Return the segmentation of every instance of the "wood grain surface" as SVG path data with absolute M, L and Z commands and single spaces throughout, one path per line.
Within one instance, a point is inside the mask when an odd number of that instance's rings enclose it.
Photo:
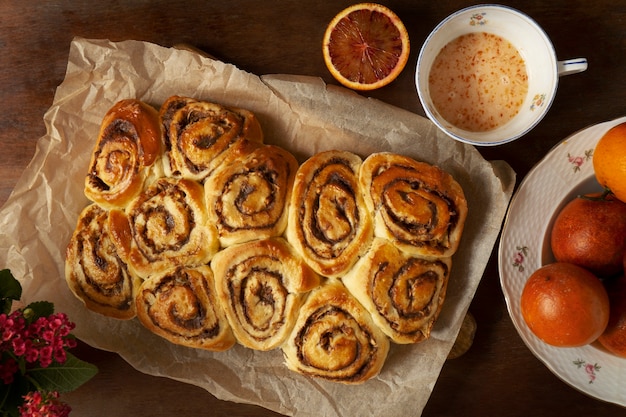
M 117 0 L 107 1 L 67 0 L 34 1 L 0 0 L 0 203 L 4 203 L 36 151 L 37 140 L 46 132 L 42 117 L 53 101 L 55 89 L 64 79 L 70 42 L 74 37 L 143 40 L 170 47 L 185 42 L 254 74 L 286 73 L 319 76 L 330 84 L 336 84 L 325 67 L 321 52 L 321 40 L 326 25 L 336 13 L 353 2 L 347 0 L 306 2 L 295 0 L 269 1 Z M 591 398 L 564 383 L 535 358 L 518 335 L 510 319 L 499 283 L 496 246 L 470 309 L 477 321 L 477 331 L 472 349 L 459 358 L 447 361 L 422 416 L 435 416 L 615 416 L 626 415 L 626 409 Z M 586 57 L 590 66 L 586 72 L 560 79 L 558 94 L 546 118 L 527 137 L 510 144 L 480 150 L 486 159 L 505 159 L 517 173 L 519 181 L 558 141 L 587 126 L 626 115 L 626 3 L 622 0 L 585 2 L 581 0 L 530 0 L 522 2 L 504 1 L 534 17 L 552 39 L 559 59 Z M 220 401 L 204 390 L 181 382 L 140 374 L 116 354 L 100 351 L 82 344 L 75 354 L 98 365 L 101 373 L 77 391 L 64 396 L 78 416 L 274 416 L 278 415 L 260 407 Z M 449 14 L 473 3 L 459 0 L 417 1 L 382 1 L 399 15 L 408 28 L 413 49 L 406 69 L 394 83 L 366 95 L 423 115 L 414 84 L 414 70 L 420 46 L 432 28 Z

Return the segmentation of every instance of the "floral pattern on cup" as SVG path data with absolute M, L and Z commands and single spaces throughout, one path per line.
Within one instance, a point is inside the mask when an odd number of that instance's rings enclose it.
M 528 251 L 528 247 L 526 246 L 517 246 L 516 248 L 516 252 L 513 257 L 513 261 L 512 265 L 516 268 L 517 268 L 519 272 L 523 272 L 525 270 L 524 263 L 525 262 Z
M 485 19 L 486 13 L 487 12 L 483 12 L 481 13 L 477 13 L 473 14 L 470 18 L 470 23 L 469 21 L 470 26 L 481 26 L 486 24 L 489 22 Z
M 543 106 L 545 104 L 546 94 L 544 93 L 542 94 L 536 94 L 533 98 L 530 108 L 531 112 L 538 108 Z
M 588 161 L 592 158 L 593 154 L 593 149 L 589 149 L 584 152 L 584 155 L 571 155 L 569 152 L 567 155 L 568 163 L 571 164 L 574 172 L 579 172 L 584 163 Z
M 588 383 L 591 384 L 595 381 L 597 377 L 597 373 L 602 368 L 596 363 L 592 364 L 585 361 L 586 360 L 578 359 L 572 362 L 580 369 L 583 369 L 587 375 L 588 379 Z

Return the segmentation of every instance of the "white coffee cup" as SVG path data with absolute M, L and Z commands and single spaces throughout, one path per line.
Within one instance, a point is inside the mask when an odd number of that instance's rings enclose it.
M 489 4 L 469 7 L 453 13 L 436 26 L 424 43 L 419 54 L 415 76 L 418 95 L 427 116 L 444 132 L 456 140 L 479 146 L 490 146 L 503 144 L 520 138 L 537 125 L 546 114 L 555 97 L 560 76 L 582 72 L 587 69 L 587 60 L 583 58 L 572 59 L 561 61 L 557 60 L 555 49 L 547 35 L 535 21 L 523 13 L 508 6 Z M 433 62 L 443 47 L 460 36 L 475 32 L 486 32 L 502 37 L 513 45 L 525 61 L 528 78 L 528 92 L 518 113 L 508 122 L 491 130 L 478 132 L 462 129 L 445 120 L 436 108 L 430 96 L 429 85 L 429 76 Z

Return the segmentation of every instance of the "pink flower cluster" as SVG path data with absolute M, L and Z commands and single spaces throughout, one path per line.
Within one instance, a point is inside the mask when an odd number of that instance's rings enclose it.
M 6 385 L 13 381 L 13 375 L 18 369 L 16 359 L 23 358 L 26 363 L 37 363 L 43 368 L 47 367 L 54 361 L 63 364 L 66 360 L 66 348 L 76 347 L 76 341 L 70 333 L 76 325 L 70 322 L 66 314 L 62 313 L 53 314 L 47 317 L 41 317 L 28 325 L 22 310 L 17 310 L 9 315 L 0 313 L 0 354 L 7 352 L 11 353 L 8 358 L 4 355 L 6 359 L 0 363 L 0 377 Z
M 59 394 L 56 392 L 49 393 L 44 396 L 38 391 L 27 394 L 24 398 L 24 403 L 19 407 L 20 417 L 68 417 L 72 408 L 68 405 L 58 400 Z

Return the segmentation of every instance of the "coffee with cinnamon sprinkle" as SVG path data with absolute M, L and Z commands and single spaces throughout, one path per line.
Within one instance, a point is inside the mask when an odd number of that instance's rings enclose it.
M 525 62 L 516 48 L 507 40 L 500 36 L 484 32 L 473 32 L 460 36 L 445 45 L 434 60 L 429 74 L 428 83 L 433 104 L 442 117 L 459 128 L 475 132 L 489 131 L 505 124 L 519 112 L 528 92 L 528 76 Z

